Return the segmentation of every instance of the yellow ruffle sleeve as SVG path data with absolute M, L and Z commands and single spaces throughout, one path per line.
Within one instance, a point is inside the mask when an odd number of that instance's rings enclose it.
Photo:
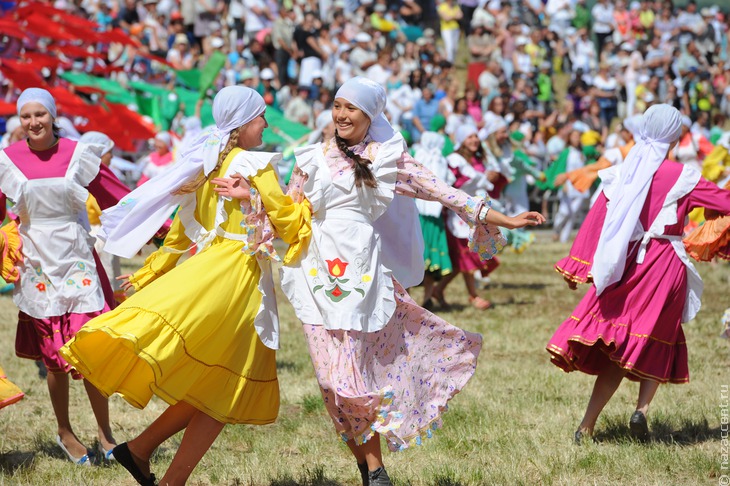
M 248 180 L 259 193 L 266 212 L 278 235 L 281 239 L 290 245 L 283 262 L 285 264 L 295 261 L 309 242 L 311 235 L 311 207 L 308 201 L 304 200 L 300 203 L 296 202 L 288 195 L 283 192 L 279 183 L 277 175 L 273 167 L 269 165 Z
M 184 227 L 177 214 L 165 239 L 163 246 L 149 256 L 142 267 L 130 277 L 129 281 L 134 287 L 135 291 L 138 291 L 145 286 L 174 268 L 183 253 L 191 246 L 192 242 L 185 234 Z
M 13 221 L 0 228 L 0 250 L 2 257 L 2 267 L 1 274 L 3 279 L 8 283 L 13 283 L 19 281 L 19 272 L 15 265 L 22 260 L 22 255 L 21 251 L 22 245 L 22 241 L 18 232 L 18 225 Z

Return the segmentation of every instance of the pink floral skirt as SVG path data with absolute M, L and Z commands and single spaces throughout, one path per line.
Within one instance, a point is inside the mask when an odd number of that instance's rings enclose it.
M 481 335 L 461 330 L 417 305 L 399 283 L 394 281 L 397 306 L 395 313 L 384 329 L 371 333 L 326 329 L 321 325 L 304 324 L 304 329 L 316 375 L 326 407 L 341 438 L 362 444 L 378 433 L 384 436 L 391 451 L 401 450 L 430 438 L 434 430 L 441 427 L 441 417 L 447 406 L 447 402 L 463 388 L 474 373 L 482 342 Z

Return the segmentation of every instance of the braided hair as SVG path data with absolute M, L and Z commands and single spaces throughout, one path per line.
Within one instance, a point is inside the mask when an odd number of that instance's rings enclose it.
M 338 149 L 348 158 L 354 162 L 355 185 L 359 188 L 363 183 L 368 187 L 374 188 L 377 187 L 377 181 L 369 166 L 371 161 L 357 154 L 348 147 L 346 141 L 340 137 L 338 132 L 335 130 L 335 138 Z

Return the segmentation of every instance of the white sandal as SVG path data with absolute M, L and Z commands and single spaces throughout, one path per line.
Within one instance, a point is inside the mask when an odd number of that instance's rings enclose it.
M 77 465 L 82 466 L 91 466 L 91 462 L 90 457 L 88 453 L 79 458 L 72 456 L 70 452 L 66 448 L 62 442 L 61 438 L 57 434 L 56 441 L 57 444 L 67 456 L 69 460 Z

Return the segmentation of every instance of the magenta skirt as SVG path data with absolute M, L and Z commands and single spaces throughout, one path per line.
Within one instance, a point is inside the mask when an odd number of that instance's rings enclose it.
M 73 370 L 68 363 L 59 355 L 58 350 L 73 337 L 82 326 L 92 319 L 112 309 L 116 306 L 111 285 L 95 250 L 93 254 L 95 259 L 104 296 L 105 304 L 101 310 L 88 313 L 70 313 L 60 316 L 47 317 L 42 319 L 34 318 L 21 311 L 19 312 L 15 348 L 18 357 L 42 361 L 50 373 L 68 373 Z M 72 378 L 77 379 L 82 377 L 74 372 Z

